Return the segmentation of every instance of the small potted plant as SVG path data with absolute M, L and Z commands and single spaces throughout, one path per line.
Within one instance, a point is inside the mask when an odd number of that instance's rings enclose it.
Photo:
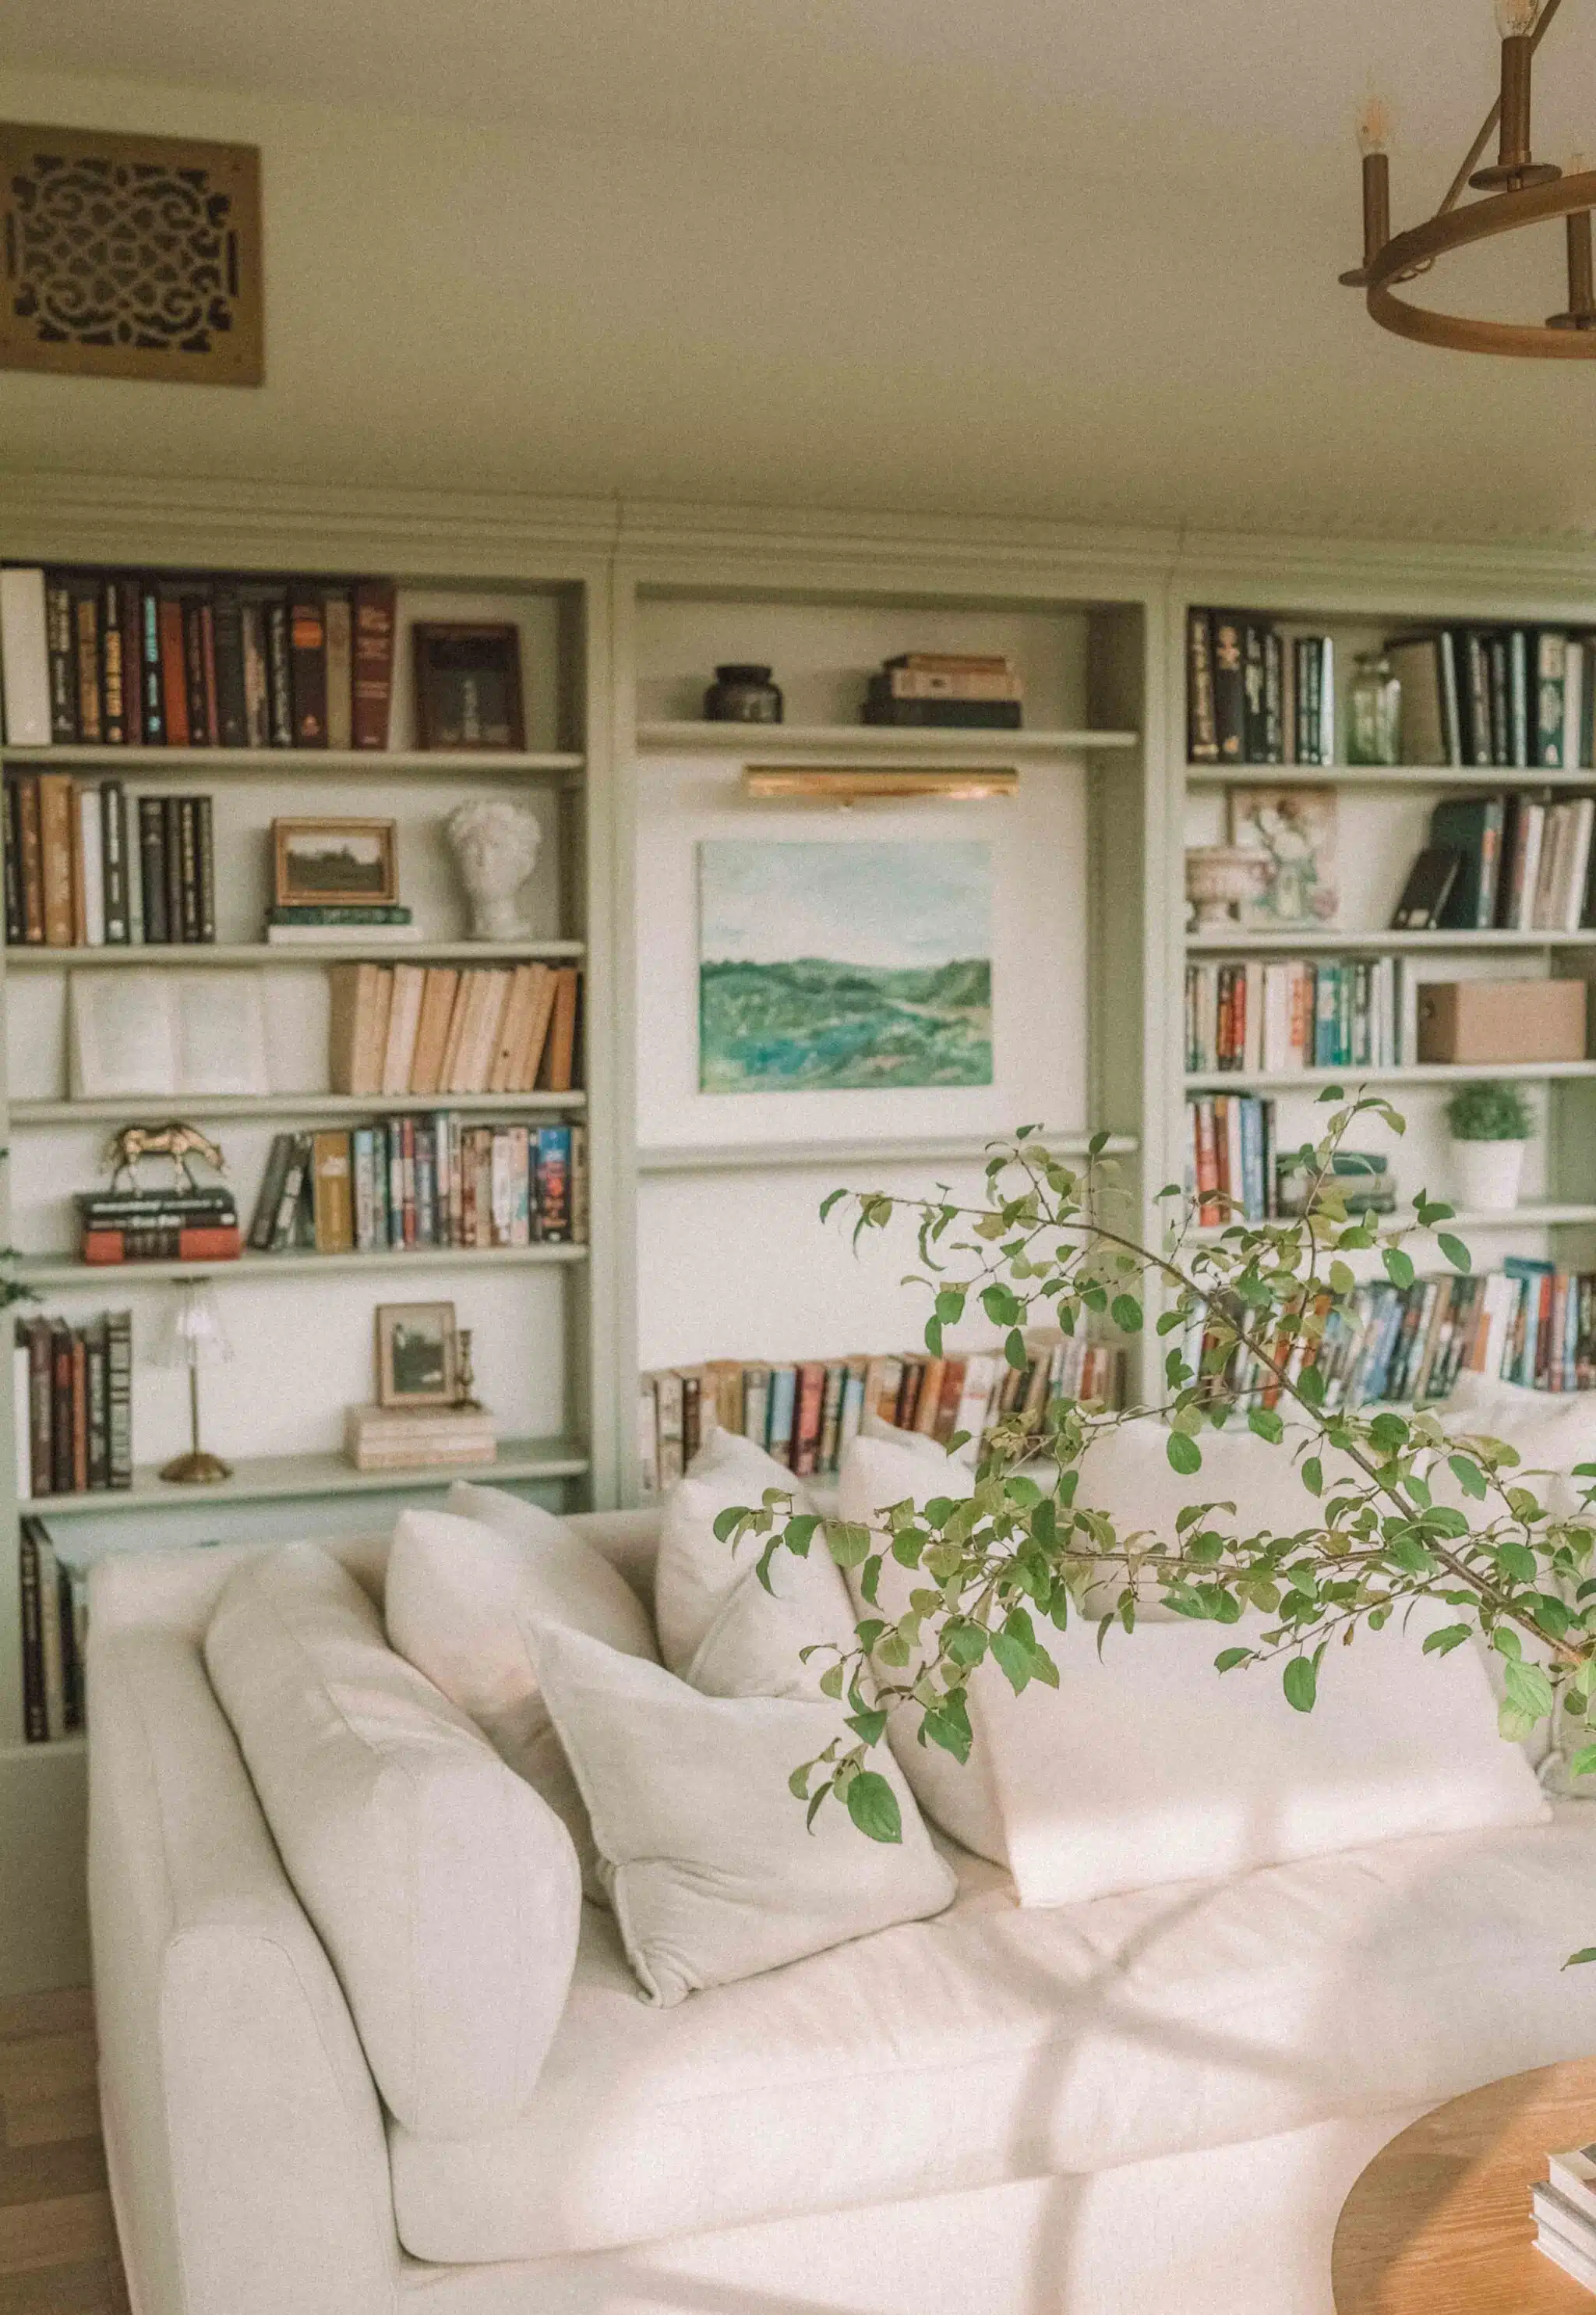
M 1526 1143 L 1535 1131 L 1530 1105 L 1519 1087 L 1500 1081 L 1476 1081 L 1461 1086 L 1447 1104 L 1459 1203 L 1462 1210 L 1494 1213 L 1512 1211 L 1518 1204 Z

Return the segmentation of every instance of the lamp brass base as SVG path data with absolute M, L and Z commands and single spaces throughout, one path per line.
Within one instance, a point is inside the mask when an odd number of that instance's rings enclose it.
M 232 1467 L 218 1458 L 202 1450 L 194 1450 L 180 1455 L 161 1468 L 158 1476 L 164 1481 L 180 1484 L 212 1484 L 232 1477 Z

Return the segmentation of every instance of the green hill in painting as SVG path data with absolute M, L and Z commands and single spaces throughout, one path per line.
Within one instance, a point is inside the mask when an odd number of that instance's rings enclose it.
M 700 970 L 700 1087 L 709 1092 L 973 1086 L 992 1083 L 991 971 L 988 959 L 962 959 L 933 968 L 887 969 L 846 965 L 805 958 L 780 962 L 705 962 Z

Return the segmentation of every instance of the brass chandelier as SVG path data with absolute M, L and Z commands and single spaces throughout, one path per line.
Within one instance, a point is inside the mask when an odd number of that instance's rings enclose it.
M 1501 48 L 1501 93 L 1438 209 L 1423 223 L 1394 236 L 1391 231 L 1388 110 L 1377 98 L 1367 101 L 1358 124 L 1362 168 L 1364 253 L 1362 266 L 1339 276 L 1343 283 L 1365 288 L 1368 313 L 1381 327 L 1420 342 L 1469 351 L 1555 359 L 1596 359 L 1596 289 L 1592 271 L 1592 208 L 1596 205 L 1596 173 L 1581 155 L 1566 169 L 1531 157 L 1531 77 L 1533 55 L 1556 14 L 1562 0 L 1494 0 Z M 1562 217 L 1566 238 L 1567 306 L 1541 324 L 1498 322 L 1436 311 L 1396 294 L 1398 288 L 1430 271 L 1439 258 L 1499 235 Z M 1476 168 L 1494 130 L 1499 133 L 1496 162 Z M 1466 205 L 1460 199 L 1467 187 L 1483 197 Z

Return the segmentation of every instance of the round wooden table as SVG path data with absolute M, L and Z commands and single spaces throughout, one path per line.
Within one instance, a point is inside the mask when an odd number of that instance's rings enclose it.
M 1596 2300 L 1535 2248 L 1530 2186 L 1547 2177 L 1547 2155 L 1596 2140 L 1596 2060 L 1566 2062 L 1510 2077 L 1453 2099 L 1409 2126 L 1372 2159 L 1353 2186 L 1339 2217 L 1333 2250 L 1333 2291 L 1337 2315 L 1594 2315 Z

